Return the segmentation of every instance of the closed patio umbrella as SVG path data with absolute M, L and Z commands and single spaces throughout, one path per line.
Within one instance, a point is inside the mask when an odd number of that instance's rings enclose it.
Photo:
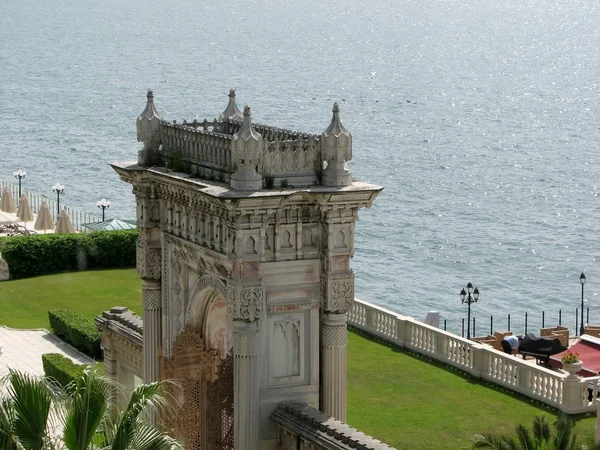
M 24 193 L 20 199 L 18 208 L 17 212 L 17 216 L 21 222 L 29 222 L 34 220 L 33 212 L 29 204 L 28 198 Z
M 50 230 L 54 229 L 55 225 L 53 220 L 48 206 L 46 202 L 43 202 L 36 220 L 34 227 L 35 230 Z
M 6 186 L 3 192 L 2 197 L 0 203 L 0 209 L 5 212 L 11 213 L 15 213 L 17 209 L 15 203 L 9 190 Z
M 63 209 L 60 214 L 59 219 L 54 232 L 56 234 L 61 234 L 74 233 L 76 232 L 66 211 Z

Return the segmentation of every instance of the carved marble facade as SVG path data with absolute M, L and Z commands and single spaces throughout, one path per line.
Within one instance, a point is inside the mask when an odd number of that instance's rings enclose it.
M 277 449 L 278 429 L 269 417 L 281 401 L 303 402 L 345 420 L 345 372 L 346 314 L 353 302 L 355 280 L 349 262 L 354 253 L 354 233 L 359 207 L 369 207 L 382 188 L 358 182 L 343 186 L 317 186 L 283 189 L 261 189 L 258 185 L 243 191 L 244 182 L 254 184 L 253 165 L 248 166 L 232 179 L 232 185 L 196 178 L 191 175 L 133 162 L 112 164 L 123 180 L 133 185 L 141 236 L 138 246 L 138 271 L 143 280 L 142 294 L 144 305 L 144 380 L 153 381 L 161 377 L 161 361 L 171 361 L 179 338 L 185 333 L 196 333 L 205 348 L 222 360 L 233 359 L 235 449 L 240 450 Z M 237 147 L 253 157 L 252 139 L 259 139 L 246 110 Z M 160 141 L 160 137 L 149 128 L 140 131 L 146 149 Z M 335 148 L 334 136 L 340 132 L 339 113 L 334 109 L 334 127 L 328 135 L 328 148 Z M 332 156 L 340 172 L 350 150 L 339 157 Z M 352 143 L 349 133 L 343 128 L 344 149 Z M 207 442 L 207 449 L 222 448 Z

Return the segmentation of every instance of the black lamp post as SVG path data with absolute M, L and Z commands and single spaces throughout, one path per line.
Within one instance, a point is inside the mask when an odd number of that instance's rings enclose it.
M 59 183 L 56 183 L 52 188 L 54 193 L 55 192 L 57 196 L 57 221 L 58 221 L 60 214 L 60 197 L 61 193 L 63 193 L 65 187 Z
M 468 307 L 467 330 L 467 339 L 470 339 L 470 329 L 471 323 L 470 319 L 471 311 L 471 304 L 477 302 L 479 297 L 479 291 L 477 287 L 473 290 L 473 285 L 469 282 L 466 287 L 467 291 L 463 288 L 460 293 L 460 297 L 462 304 L 467 303 Z
M 18 179 L 19 198 L 20 200 L 21 194 L 21 183 L 23 178 L 25 178 L 26 174 L 26 172 L 19 169 L 12 174 Z
M 97 202 L 97 207 L 102 210 L 102 220 L 104 223 L 105 217 L 105 210 L 109 208 L 111 204 L 111 202 L 103 198 L 103 199 Z
M 586 277 L 584 273 L 582 272 L 579 279 L 580 280 L 581 288 L 581 318 L 580 331 L 580 335 L 584 335 L 584 321 L 583 323 L 584 317 L 584 285 L 586 281 Z

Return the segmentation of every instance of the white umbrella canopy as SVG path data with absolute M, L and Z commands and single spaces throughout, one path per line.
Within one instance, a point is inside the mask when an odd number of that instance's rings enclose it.
M 33 212 L 29 204 L 28 198 L 24 193 L 20 199 L 18 208 L 17 212 L 17 216 L 21 222 L 29 222 L 34 220 Z
M 5 212 L 11 213 L 15 213 L 17 209 L 14 200 L 11 195 L 9 190 L 6 186 L 3 192 L 2 197 L 0 203 L 0 209 Z
M 56 234 L 61 234 L 74 233 L 76 232 L 66 211 L 63 209 L 60 214 L 59 219 L 54 232 Z
M 34 230 L 50 230 L 54 229 L 55 225 L 53 220 L 48 206 L 46 202 L 43 202 L 38 215 L 36 221 L 34 225 Z

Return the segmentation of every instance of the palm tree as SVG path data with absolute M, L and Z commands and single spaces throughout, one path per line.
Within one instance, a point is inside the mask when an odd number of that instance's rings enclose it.
M 160 382 L 136 387 L 124 411 L 119 411 L 112 401 L 115 386 L 111 380 L 87 369 L 80 377 L 63 389 L 43 377 L 39 378 L 19 372 L 11 371 L 0 389 L 0 448 L 4 450 L 180 450 L 183 446 L 145 420 L 158 409 L 168 407 Z
M 515 435 L 499 435 L 487 434 L 474 436 L 475 440 L 471 448 L 476 449 L 507 450 L 600 450 L 600 445 L 595 444 L 590 446 L 578 442 L 577 438 L 573 433 L 574 423 L 567 415 L 561 415 L 554 423 L 555 431 L 553 435 L 549 424 L 545 416 L 536 416 L 533 421 L 533 434 L 524 425 L 517 425 Z

